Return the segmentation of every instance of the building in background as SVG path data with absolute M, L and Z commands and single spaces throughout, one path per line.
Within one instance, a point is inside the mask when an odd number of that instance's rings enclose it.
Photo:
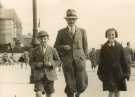
M 14 44 L 14 39 L 17 38 L 21 40 L 22 39 L 21 35 L 22 37 L 22 25 L 20 19 L 17 15 L 14 9 L 7 9 L 2 6 L 2 4 L 0 4 L 0 45 L 11 43 L 13 46 Z

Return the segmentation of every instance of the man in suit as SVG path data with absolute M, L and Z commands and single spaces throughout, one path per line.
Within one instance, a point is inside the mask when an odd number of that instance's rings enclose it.
M 60 65 L 60 59 L 56 50 L 56 49 L 53 48 L 48 45 L 49 36 L 47 32 L 43 31 L 40 31 L 38 34 L 38 39 L 40 43 L 36 48 L 34 48 L 30 54 L 30 64 L 32 72 L 32 75 L 35 86 L 36 97 L 42 97 L 42 94 L 46 93 L 46 97 L 51 97 L 51 96 L 54 91 L 54 80 L 58 79 L 57 78 L 56 71 L 55 73 L 55 68 Z
M 64 73 L 65 81 L 66 83 L 65 92 L 67 95 L 67 97 L 74 97 L 75 94 L 75 97 L 79 97 L 82 92 L 87 88 L 88 83 L 88 79 L 85 67 L 86 58 L 88 50 L 87 37 L 85 30 L 76 26 L 76 22 L 78 18 L 75 10 L 73 9 L 68 9 L 66 14 L 65 21 L 66 19 L 68 26 L 64 28 L 59 30 L 57 36 L 54 47 L 58 50 L 59 55 L 63 63 L 62 66 Z

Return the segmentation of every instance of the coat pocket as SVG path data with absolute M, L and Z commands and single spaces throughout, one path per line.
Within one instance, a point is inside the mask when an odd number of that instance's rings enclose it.
M 116 65 L 114 68 L 113 66 L 114 72 L 114 77 L 119 80 L 124 78 L 123 70 L 122 69 L 120 64 Z
M 86 70 L 82 70 L 84 71 L 78 72 L 76 79 L 77 79 L 77 84 L 76 82 L 77 89 L 80 93 L 84 91 L 84 89 L 85 91 L 88 85 L 88 76 Z
M 85 70 L 86 64 L 86 59 L 84 59 L 80 57 L 81 58 L 75 59 L 76 66 L 75 64 L 75 66 L 77 71 L 81 71 Z

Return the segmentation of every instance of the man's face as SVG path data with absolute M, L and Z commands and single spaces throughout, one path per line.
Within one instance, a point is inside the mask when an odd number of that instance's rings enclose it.
M 77 19 L 75 18 L 67 18 L 66 20 L 68 25 L 70 26 L 74 26 L 76 23 Z
M 40 44 L 46 46 L 48 43 L 49 37 L 47 36 L 43 36 L 45 37 L 41 37 L 39 38 Z

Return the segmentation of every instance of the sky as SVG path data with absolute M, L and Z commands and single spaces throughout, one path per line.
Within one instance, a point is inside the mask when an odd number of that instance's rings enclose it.
M 67 26 L 66 21 L 65 22 L 64 18 L 66 15 L 66 10 L 70 8 L 72 8 L 76 10 L 79 18 L 77 22 L 78 26 L 85 29 L 87 33 L 88 41 L 89 48 L 95 47 L 96 48 L 100 48 L 101 44 L 102 44 L 106 41 L 105 36 L 105 31 L 106 29 L 114 27 L 116 30 L 117 28 L 118 34 L 119 36 L 117 40 L 125 46 L 127 41 L 131 41 L 131 47 L 135 48 L 135 11 L 134 13 L 135 5 L 135 0 L 37 0 L 38 14 L 38 21 L 40 17 L 40 26 L 39 30 L 44 30 L 48 32 L 50 36 L 50 44 L 53 45 L 55 41 L 57 35 L 57 31 L 62 28 Z M 22 22 L 23 30 L 23 34 L 32 33 L 32 0 L 0 0 L 4 7 L 7 8 L 13 8 L 15 9 L 18 16 L 21 20 Z

